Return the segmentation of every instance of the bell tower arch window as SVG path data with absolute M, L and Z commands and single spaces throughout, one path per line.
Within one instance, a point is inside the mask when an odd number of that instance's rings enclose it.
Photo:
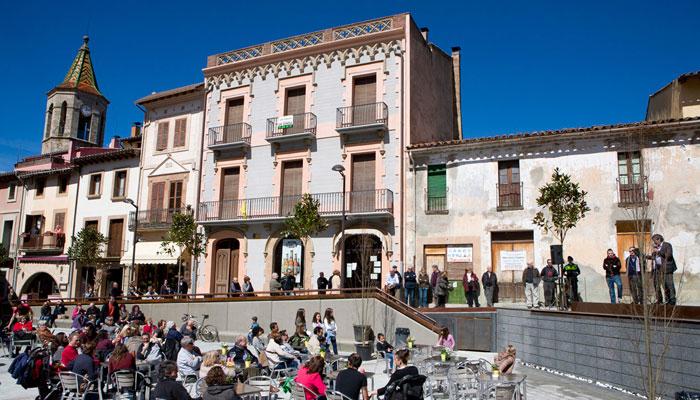
M 65 132 L 65 127 L 67 112 L 67 103 L 68 102 L 64 101 L 61 105 L 60 113 L 59 126 L 59 130 L 58 132 L 59 136 L 63 136 Z
M 54 108 L 53 104 L 50 104 L 47 113 L 46 120 L 46 124 L 44 137 L 47 138 L 50 136 L 51 132 L 52 123 L 53 115 L 53 108 Z

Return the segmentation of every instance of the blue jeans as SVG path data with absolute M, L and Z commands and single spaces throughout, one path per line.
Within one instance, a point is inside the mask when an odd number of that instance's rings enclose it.
M 614 304 L 616 303 L 616 299 L 615 286 L 617 286 L 617 298 L 621 303 L 622 295 L 622 281 L 620 275 L 614 275 L 606 278 L 610 296 L 611 303 Z
M 416 303 L 415 296 L 415 289 L 414 287 L 410 288 L 406 287 L 405 290 L 406 301 L 405 302 L 410 306 L 415 307 L 415 301 Z
M 333 352 L 336 356 L 338 353 L 336 336 L 327 335 L 327 343 L 331 344 L 330 345 L 329 347 L 331 347 L 332 345 Z
M 428 289 L 430 288 L 419 288 L 419 307 L 423 307 L 427 308 L 428 306 Z

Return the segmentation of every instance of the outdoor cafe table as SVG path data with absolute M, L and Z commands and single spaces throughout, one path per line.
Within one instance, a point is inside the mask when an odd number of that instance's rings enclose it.
M 457 356 L 453 355 L 449 357 L 446 361 L 442 361 L 441 355 L 439 353 L 438 355 L 432 356 L 425 359 L 425 361 L 429 361 L 434 365 L 455 365 L 459 363 L 469 361 L 469 359 L 465 357 Z
M 488 395 L 488 391 L 490 388 L 499 384 L 515 384 L 517 387 L 520 394 L 519 399 L 526 400 L 527 397 L 526 392 L 526 379 L 527 375 L 514 373 L 512 374 L 500 374 L 496 377 L 489 373 L 481 373 L 477 375 L 477 380 L 479 383 L 479 389 L 480 397 L 486 399 Z
M 259 397 L 260 393 L 262 393 L 262 389 L 258 387 L 242 383 L 238 383 L 235 390 L 237 395 L 243 398 L 255 398 Z

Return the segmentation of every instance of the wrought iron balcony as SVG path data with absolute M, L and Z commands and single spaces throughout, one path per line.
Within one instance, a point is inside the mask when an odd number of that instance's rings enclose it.
M 241 122 L 212 128 L 209 129 L 209 140 L 208 147 L 211 149 L 231 149 L 247 147 L 250 145 L 252 128 L 249 124 Z
M 47 233 L 39 234 L 23 233 L 20 235 L 19 250 L 20 252 L 33 253 L 57 253 L 59 254 L 63 252 L 65 244 L 65 233 L 59 233 L 45 232 Z
M 201 223 L 214 222 L 244 222 L 278 220 L 286 218 L 293 213 L 294 206 L 301 198 L 301 194 L 292 196 L 282 196 L 207 202 L 200 203 L 199 218 Z M 345 199 L 345 209 L 347 215 L 377 216 L 384 216 L 393 214 L 393 191 L 386 189 L 379 190 L 346 192 Z M 319 213 L 325 217 L 338 217 L 342 215 L 343 205 L 343 192 L 331 192 L 329 193 L 312 194 L 313 198 L 319 201 Z
M 172 218 L 175 213 L 188 212 L 188 208 L 171 208 L 167 209 L 158 209 L 138 210 L 138 230 L 168 230 L 172 222 Z M 133 232 L 136 219 L 137 219 L 136 212 L 130 212 L 129 225 L 129 230 Z
M 447 196 L 434 196 L 426 195 L 426 213 L 431 214 L 440 214 L 448 212 L 447 201 Z
M 648 188 L 648 180 L 646 176 L 633 176 L 635 177 L 622 176 L 617 179 L 619 196 L 618 203 L 619 207 L 636 207 L 648 205 L 650 194 Z
M 267 119 L 267 131 L 266 140 L 271 143 L 276 142 L 276 143 L 304 139 L 310 139 L 315 138 L 317 125 L 317 119 L 315 114 L 311 113 L 304 113 Z
M 374 103 L 341 107 L 337 109 L 337 116 L 336 129 L 340 134 L 375 132 L 384 132 L 388 130 L 388 106 L 383 102 Z
M 501 183 L 497 184 L 498 198 L 498 202 L 497 209 L 498 211 L 523 209 L 522 194 L 522 190 L 523 186 L 522 182 L 515 182 L 503 184 Z

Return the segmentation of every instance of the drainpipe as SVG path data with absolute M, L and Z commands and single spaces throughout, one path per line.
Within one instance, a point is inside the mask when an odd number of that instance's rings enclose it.
M 26 222 L 24 215 L 25 198 L 27 190 L 26 182 L 15 174 L 22 186 L 22 193 L 20 207 L 17 230 L 18 232 L 21 230 L 22 222 Z M 16 245 L 14 265 L 13 278 L 13 282 L 12 286 L 15 290 L 16 294 L 20 292 L 16 286 L 17 280 L 17 275 L 19 272 L 19 260 L 18 262 L 20 245 L 19 242 L 19 234 L 16 238 L 17 242 Z
M 141 191 L 143 169 L 144 161 L 144 137 L 146 126 L 147 111 L 136 103 L 136 107 L 140 109 L 144 114 L 144 120 L 141 129 L 141 145 L 139 149 L 140 152 L 139 157 L 139 162 L 137 186 L 136 195 L 136 211 L 134 215 L 135 219 L 134 224 L 134 234 L 132 237 L 132 241 L 137 241 L 138 239 L 137 231 L 138 207 L 140 203 L 142 190 Z M 135 256 L 135 243 L 132 243 L 132 250 L 134 254 L 132 256 L 132 260 Z M 135 274 L 135 270 L 136 266 L 134 262 L 132 269 L 131 274 Z
M 200 201 L 202 184 L 203 164 L 204 142 L 205 137 L 206 121 L 207 99 L 206 82 L 205 84 L 203 98 L 202 130 L 200 143 L 199 160 L 199 172 L 198 177 L 195 208 L 194 212 L 195 217 L 195 221 L 198 221 L 199 213 L 199 205 Z M 193 257 L 193 269 L 191 279 L 192 293 L 196 295 L 197 289 L 197 281 L 199 265 L 199 257 Z

